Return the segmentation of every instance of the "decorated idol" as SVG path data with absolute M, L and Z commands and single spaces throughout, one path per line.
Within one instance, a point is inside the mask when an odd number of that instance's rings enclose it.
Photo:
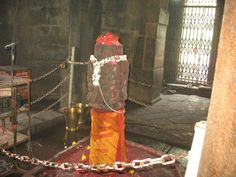
M 124 117 L 125 109 L 125 101 L 127 98 L 128 66 L 127 56 L 123 54 L 123 47 L 118 40 L 118 37 L 108 32 L 105 36 L 101 36 L 97 38 L 94 51 L 94 55 L 91 55 L 88 67 L 88 93 L 87 97 L 89 104 L 91 107 L 91 134 L 90 143 L 91 147 L 90 154 L 90 164 L 101 164 L 105 163 L 108 164 L 113 163 L 116 161 L 126 161 L 125 150 L 125 137 L 124 133 L 125 123 L 125 115 Z

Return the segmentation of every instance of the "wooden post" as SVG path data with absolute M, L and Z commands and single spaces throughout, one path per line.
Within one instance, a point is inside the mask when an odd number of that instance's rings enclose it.
M 236 1 L 230 0 L 226 0 L 222 25 L 221 32 L 216 69 L 213 87 L 212 97 L 210 105 L 209 112 L 207 120 L 207 124 L 206 135 L 203 148 L 198 175 L 198 177 L 236 177 L 236 41 L 236 32 L 235 28 L 236 24 Z

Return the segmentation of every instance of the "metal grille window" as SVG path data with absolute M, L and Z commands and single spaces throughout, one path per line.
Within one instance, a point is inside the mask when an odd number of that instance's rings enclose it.
M 207 84 L 208 74 L 209 65 L 212 45 L 215 18 L 216 8 L 216 0 L 185 0 L 185 4 L 183 14 L 182 28 L 180 44 L 177 74 L 177 81 L 182 82 L 201 84 Z

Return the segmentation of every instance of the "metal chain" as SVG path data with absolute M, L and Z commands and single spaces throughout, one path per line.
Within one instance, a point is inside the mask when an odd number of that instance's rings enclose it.
M 70 64 L 81 65 L 88 65 L 88 62 L 79 62 L 68 60 L 69 65 Z
M 129 81 L 134 83 L 137 84 L 147 87 L 155 87 L 153 85 L 147 84 L 142 82 L 136 81 L 132 79 L 129 79 Z
M 35 104 L 39 102 L 51 94 L 56 90 L 69 78 L 69 74 L 60 82 L 52 89 L 42 96 L 36 99 L 30 103 L 31 107 L 34 103 Z
M 50 75 L 56 71 L 68 62 L 71 57 L 68 57 L 67 59 L 56 67 L 50 71 L 36 78 L 32 79 L 32 82 L 35 82 L 43 79 Z
M 39 112 L 32 115 L 31 117 L 33 118 L 47 111 L 53 107 L 57 104 L 69 94 L 67 93 L 65 94 L 55 102 L 54 103 L 50 105 L 46 108 L 41 111 L 39 111 Z
M 134 99 L 130 97 L 128 97 L 128 101 L 129 99 L 130 101 L 143 106 L 150 106 L 150 105 L 143 103 Z
M 18 160 L 22 162 L 30 163 L 33 165 L 42 165 L 46 167 L 54 168 L 63 170 L 68 171 L 75 171 L 73 170 L 87 172 L 91 171 L 96 172 L 102 172 L 115 171 L 120 172 L 130 168 L 135 169 L 141 169 L 154 166 L 153 165 L 159 164 L 164 166 L 173 164 L 177 161 L 176 160 L 175 156 L 171 154 L 165 154 L 158 158 L 148 158 L 140 160 L 134 160 L 129 163 L 123 162 L 116 162 L 112 164 L 103 164 L 89 165 L 81 163 L 70 163 L 66 162 L 62 163 L 43 160 L 40 160 L 36 158 L 31 158 L 27 156 L 22 156 L 18 154 L 12 153 L 2 148 L 1 149 L 1 153 L 9 157 L 9 158 L 13 158 Z

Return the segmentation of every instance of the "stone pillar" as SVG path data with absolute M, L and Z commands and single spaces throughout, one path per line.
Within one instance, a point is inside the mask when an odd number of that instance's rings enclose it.
M 165 47 L 166 35 L 167 28 L 169 16 L 167 9 L 161 8 L 159 3 L 156 3 L 159 1 L 148 1 L 147 9 L 145 15 L 141 20 L 141 24 L 144 26 L 144 30 L 143 34 L 138 36 L 134 55 L 130 81 L 129 84 L 129 97 L 138 101 L 148 104 L 152 104 L 159 100 L 163 77 L 163 73 L 164 51 Z
M 236 103 L 236 42 L 235 44 L 236 36 L 236 32 L 235 28 L 236 24 L 236 1 L 225 0 L 225 6 L 222 27 L 221 31 L 220 42 L 218 52 L 218 56 L 216 65 L 216 69 L 213 87 L 212 97 L 210 105 L 207 123 L 206 135 L 198 174 L 198 177 L 235 177 L 236 173 Z

